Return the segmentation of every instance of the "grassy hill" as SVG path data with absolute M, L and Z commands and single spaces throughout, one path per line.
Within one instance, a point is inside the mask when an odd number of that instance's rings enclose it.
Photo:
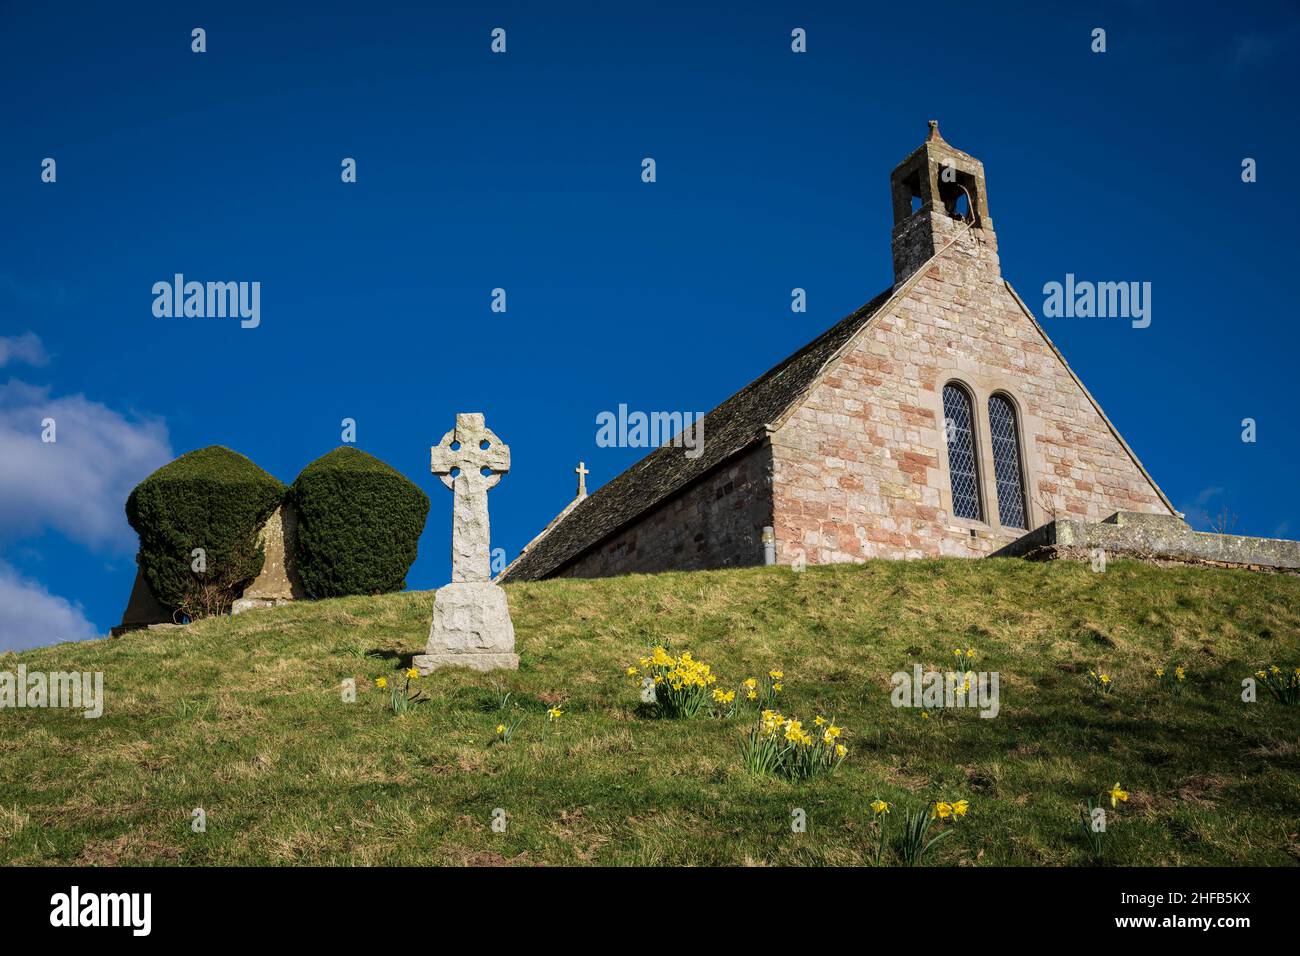
M 518 673 L 439 672 L 416 683 L 432 700 L 397 717 L 373 679 L 396 681 L 426 640 L 432 595 L 426 592 L 305 603 L 202 622 L 186 629 L 0 655 L 0 669 L 103 671 L 106 713 L 98 721 L 56 710 L 0 710 L 0 864 L 859 864 L 871 855 L 870 800 L 890 801 L 895 829 L 905 808 L 940 800 L 969 799 L 970 813 L 926 861 L 939 865 L 1088 864 L 1078 807 L 1120 781 L 1131 797 L 1113 813 L 1107 835 L 1115 864 L 1296 864 L 1300 859 L 1300 712 L 1268 698 L 1242 703 L 1240 681 L 1266 663 L 1300 666 L 1300 578 L 1116 562 L 1099 575 L 1082 565 L 950 560 L 789 570 L 776 568 L 511 585 L 508 589 L 522 663 Z M 754 716 L 667 721 L 640 714 L 637 688 L 622 674 L 654 641 L 710 662 L 726 687 L 776 668 L 784 671 L 783 713 L 832 716 L 846 729 L 849 757 L 834 775 L 797 785 L 743 771 L 738 747 Z M 946 669 L 956 646 L 975 648 L 975 668 L 1001 674 L 1001 713 L 993 720 L 969 711 L 922 712 L 891 707 L 889 676 L 916 663 Z M 1181 693 L 1155 679 L 1153 668 L 1179 663 L 1188 670 Z M 1112 695 L 1089 688 L 1089 669 L 1113 676 Z M 509 743 L 494 742 L 495 726 L 523 718 Z M 357 701 L 345 704 L 339 689 L 345 678 L 357 679 Z M 807 812 L 807 833 L 790 832 L 793 808 Z M 206 811 L 207 833 L 191 832 L 192 809 Z M 491 827 L 495 807 L 510 815 L 505 833 Z M 548 727 L 546 706 L 558 702 L 564 714 Z

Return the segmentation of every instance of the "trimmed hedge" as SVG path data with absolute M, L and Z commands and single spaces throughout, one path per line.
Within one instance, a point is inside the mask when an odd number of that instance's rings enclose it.
M 258 531 L 284 498 L 286 486 L 242 455 L 220 446 L 210 446 L 181 456 L 148 476 L 131 492 L 126 505 L 127 519 L 140 538 L 139 567 L 149 588 L 163 605 L 179 609 L 192 619 L 224 613 L 261 570 L 265 554 L 258 541 Z M 203 548 L 206 567 L 201 573 L 193 570 L 195 548 Z
M 306 466 L 290 488 L 289 499 L 297 514 L 297 566 L 303 586 L 311 597 L 321 598 L 355 594 L 369 595 L 404 589 L 406 574 L 415 560 L 430 505 L 429 499 L 420 488 L 387 464 L 351 446 L 341 446 Z

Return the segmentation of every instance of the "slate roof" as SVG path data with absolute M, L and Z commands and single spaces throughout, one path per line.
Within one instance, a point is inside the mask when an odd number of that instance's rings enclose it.
M 779 419 L 806 392 L 826 364 L 887 301 L 894 289 L 888 289 L 709 412 L 703 420 L 703 453 L 694 459 L 686 457 L 686 448 L 663 445 L 584 499 L 556 524 L 533 541 L 499 577 L 500 581 L 537 580 L 546 578 L 729 459 L 766 437 L 766 425 Z

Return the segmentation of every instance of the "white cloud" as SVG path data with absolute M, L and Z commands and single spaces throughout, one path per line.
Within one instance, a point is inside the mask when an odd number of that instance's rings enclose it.
M 0 385 L 0 542 L 51 529 L 89 547 L 131 552 L 137 544 L 123 513 L 126 499 L 134 485 L 173 457 L 166 426 L 160 419 L 126 416 L 81 395 L 51 397 L 50 389 L 12 380 Z M 54 419 L 56 442 L 42 441 L 43 419 Z
M 34 366 L 45 366 L 48 362 L 48 357 L 38 336 L 30 331 L 22 335 L 6 337 L 0 335 L 0 368 L 5 367 L 10 361 L 21 362 Z
M 85 615 L 80 604 L 52 594 L 38 582 L 23 577 L 8 564 L 0 561 L 0 652 L 40 646 L 66 641 L 86 640 L 100 636 L 94 625 Z

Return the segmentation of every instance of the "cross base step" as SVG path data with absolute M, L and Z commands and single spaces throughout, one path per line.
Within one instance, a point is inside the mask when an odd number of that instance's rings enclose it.
M 514 629 L 510 618 L 506 593 L 500 586 L 487 582 L 455 582 L 436 590 L 430 633 L 425 654 L 415 657 L 414 665 L 425 674 L 437 667 L 462 666 L 483 670 L 500 668 L 517 669 L 519 660 L 515 652 Z
M 422 654 L 414 657 L 413 664 L 422 676 L 427 676 L 438 668 L 458 666 L 480 671 L 488 671 L 498 669 L 518 670 L 519 656 L 512 653 L 481 653 L 449 652 L 445 651 L 437 654 Z

